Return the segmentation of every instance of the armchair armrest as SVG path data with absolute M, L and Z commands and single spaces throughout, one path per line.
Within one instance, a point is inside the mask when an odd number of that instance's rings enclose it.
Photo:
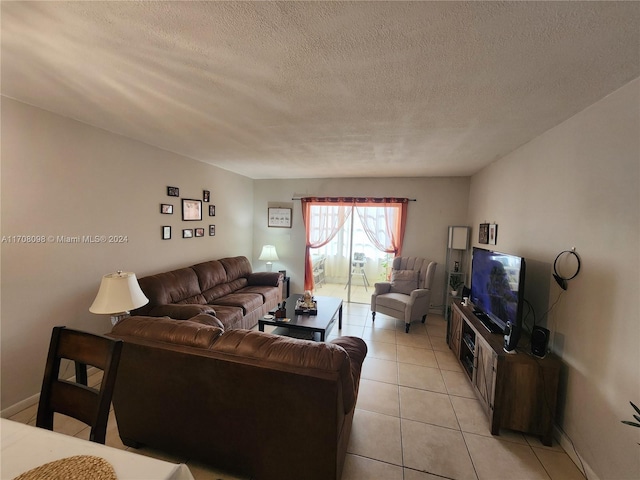
M 411 301 L 414 301 L 419 298 L 427 296 L 431 293 L 430 289 L 416 289 L 411 292 L 410 297 L 411 297 Z
M 147 315 L 156 317 L 161 316 L 167 316 L 170 318 L 180 320 L 188 320 L 200 314 L 208 314 L 213 316 L 217 315 L 215 311 L 210 305 L 192 304 L 164 304 L 153 307 Z
M 391 283 L 389 282 L 378 282 L 374 284 L 374 291 L 373 296 L 389 293 L 391 289 Z

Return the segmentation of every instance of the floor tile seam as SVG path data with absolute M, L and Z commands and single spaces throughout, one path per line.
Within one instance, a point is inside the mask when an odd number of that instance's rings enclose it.
M 418 391 L 433 393 L 445 395 L 450 395 L 445 390 L 445 392 L 434 390 L 428 388 L 416 387 L 417 386 L 403 384 L 399 382 L 397 387 L 411 388 L 409 389 L 420 390 Z
M 404 466 L 403 469 L 421 473 L 425 473 L 431 476 L 439 478 L 446 480 L 456 480 L 455 478 L 442 475 L 426 470 L 419 470 L 419 469 L 406 466 Z M 403 473 L 403 479 L 404 477 L 404 471 Z
M 475 463 L 467 442 L 467 435 L 472 436 L 484 438 L 491 438 L 498 441 L 498 442 L 505 443 L 505 442 L 514 445 L 519 445 L 528 448 L 542 467 L 545 472 L 549 478 L 548 480 L 551 480 L 552 478 L 547 471 L 543 463 L 536 454 L 533 447 L 527 443 L 527 444 L 512 441 L 495 435 L 491 435 L 487 436 L 472 432 L 468 432 L 462 431 L 462 437 L 468 452 L 473 465 L 476 472 L 476 476 L 480 478 L 477 471 L 475 467 Z
M 355 457 L 358 457 L 371 460 L 388 465 L 401 468 L 403 469 L 406 468 L 404 465 L 400 465 L 396 463 L 385 460 L 383 460 L 373 457 L 360 454 L 358 454 L 347 451 L 347 454 L 351 455 Z
M 530 446 L 532 450 L 535 457 L 541 465 L 543 469 L 549 478 L 549 479 L 553 479 L 553 477 L 549 471 L 547 469 L 544 463 L 540 457 L 537 454 L 534 448 Z

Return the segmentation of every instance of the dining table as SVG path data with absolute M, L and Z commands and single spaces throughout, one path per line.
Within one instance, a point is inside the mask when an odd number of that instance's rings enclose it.
M 195 480 L 186 464 L 169 462 L 48 430 L 2 418 L 0 422 L 0 479 L 12 480 L 18 477 L 22 480 L 45 478 L 98 478 L 124 480 Z M 75 470 L 81 470 L 82 477 L 71 477 Z M 68 473 L 62 476 L 55 476 L 54 472 L 60 473 L 64 468 Z

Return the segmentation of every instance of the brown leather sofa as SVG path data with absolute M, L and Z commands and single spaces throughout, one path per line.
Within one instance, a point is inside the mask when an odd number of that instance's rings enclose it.
M 324 480 L 341 478 L 357 398 L 361 369 L 367 350 L 364 340 L 354 337 L 341 337 L 327 343 L 294 339 L 251 330 L 228 330 L 196 322 L 208 322 L 206 314 L 189 321 L 179 321 L 166 318 L 130 317 L 118 323 L 109 335 L 124 341 L 113 400 L 119 433 L 125 445 L 135 447 L 145 445 L 189 459 L 196 459 L 258 480 Z
M 140 287 L 149 300 L 148 304 L 132 312 L 132 314 L 159 317 L 166 316 L 176 319 L 187 320 L 201 313 L 207 313 L 218 318 L 226 330 L 238 328 L 253 328 L 268 311 L 275 309 L 281 300 L 281 281 L 280 274 L 276 272 L 252 272 L 252 265 L 246 257 L 238 256 L 209 261 L 171 271 L 145 277 L 139 279 Z

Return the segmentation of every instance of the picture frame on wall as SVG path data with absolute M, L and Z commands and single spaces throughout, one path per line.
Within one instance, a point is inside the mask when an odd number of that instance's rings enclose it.
M 209 225 L 209 236 L 215 236 L 215 225 Z
M 292 208 L 268 208 L 268 227 L 285 228 L 292 228 Z
M 204 237 L 204 228 L 196 228 L 195 231 L 195 237 Z
M 498 244 L 497 243 L 497 228 L 498 228 L 497 224 L 490 224 L 489 226 L 489 230 L 488 234 L 489 244 L 494 245 Z
M 193 229 L 183 229 L 182 232 L 182 237 L 185 238 L 192 238 L 193 236 Z
M 160 206 L 160 210 L 161 214 L 173 214 L 173 205 L 171 204 L 161 204 Z
M 200 200 L 190 199 L 182 199 L 182 221 L 202 221 L 202 203 Z
M 167 240 L 171 239 L 171 226 L 162 226 L 162 240 Z
M 210 191 L 208 190 L 203 190 L 203 202 L 209 202 L 210 200 Z
M 216 209 L 215 205 L 210 205 L 209 208 L 209 216 L 215 216 L 216 214 Z
M 167 195 L 170 196 L 175 197 L 179 197 L 179 188 L 177 187 L 171 186 L 167 186 Z
M 489 225 L 488 223 L 484 223 L 479 225 L 479 237 L 478 242 L 481 244 L 488 244 L 489 238 Z

